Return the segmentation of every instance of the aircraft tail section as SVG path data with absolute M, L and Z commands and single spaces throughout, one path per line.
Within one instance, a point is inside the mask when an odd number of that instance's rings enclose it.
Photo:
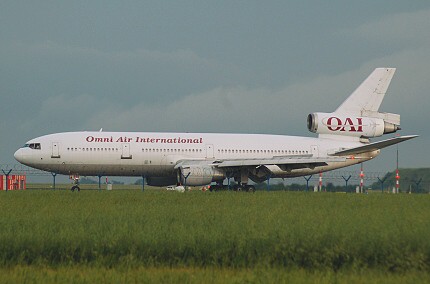
M 311 132 L 318 133 L 320 137 L 329 138 L 339 140 L 355 140 L 364 139 L 381 136 L 384 134 L 393 133 L 400 129 L 400 115 L 396 114 L 379 112 L 379 108 L 385 95 L 392 78 L 395 72 L 396 68 L 376 68 L 361 84 L 333 113 L 313 113 L 308 115 L 308 128 Z

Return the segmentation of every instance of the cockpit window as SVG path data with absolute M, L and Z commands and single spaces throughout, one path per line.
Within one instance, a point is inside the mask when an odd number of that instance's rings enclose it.
M 27 148 L 39 150 L 41 149 L 41 144 L 39 143 L 32 143 L 28 144 L 25 144 L 23 148 Z

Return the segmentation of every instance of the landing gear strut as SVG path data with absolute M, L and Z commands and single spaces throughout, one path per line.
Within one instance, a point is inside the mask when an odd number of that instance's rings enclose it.
M 73 193 L 76 189 L 79 193 L 80 189 L 79 184 L 80 177 L 76 175 L 74 176 L 69 177 L 72 179 L 73 187 L 72 185 L 71 190 Z
M 255 192 L 255 186 L 251 185 L 248 184 L 249 177 L 249 173 L 247 169 L 241 169 L 240 174 L 239 176 L 239 172 L 230 173 L 226 173 L 228 184 L 227 186 L 223 185 L 223 180 L 221 181 L 217 181 L 215 185 L 211 185 L 209 189 L 212 193 L 212 191 L 223 190 L 230 190 L 230 178 L 234 178 L 234 180 L 238 183 L 233 186 L 233 191 Z
M 234 188 L 235 191 L 242 191 L 251 192 L 255 192 L 255 187 L 252 185 L 248 185 L 249 176 L 249 172 L 248 169 L 244 168 L 242 168 L 240 172 L 240 176 L 236 177 L 235 178 L 235 179 L 238 183 Z

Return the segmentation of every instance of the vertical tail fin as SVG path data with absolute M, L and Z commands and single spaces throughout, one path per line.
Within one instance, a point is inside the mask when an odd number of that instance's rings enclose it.
M 336 109 L 335 113 L 346 113 L 350 115 L 367 116 L 366 114 L 373 113 L 377 113 L 396 69 L 397 68 L 376 68 L 348 98 Z

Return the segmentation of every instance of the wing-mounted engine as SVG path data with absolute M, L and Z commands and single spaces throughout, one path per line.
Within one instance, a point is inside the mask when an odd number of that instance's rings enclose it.
M 320 134 L 325 134 L 347 136 L 363 138 L 369 138 L 381 136 L 384 134 L 393 133 L 400 129 L 399 125 L 400 123 L 400 115 L 387 113 L 371 112 L 366 112 L 366 115 L 358 116 L 335 113 L 313 113 L 308 115 L 307 120 L 307 124 L 309 131 Z
M 226 177 L 224 171 L 217 168 L 211 165 L 208 165 L 207 161 L 202 162 L 198 161 L 185 161 L 178 164 L 175 168 L 178 169 L 178 180 L 181 184 L 185 184 L 188 186 L 201 186 L 210 184 L 212 182 L 223 181 Z

